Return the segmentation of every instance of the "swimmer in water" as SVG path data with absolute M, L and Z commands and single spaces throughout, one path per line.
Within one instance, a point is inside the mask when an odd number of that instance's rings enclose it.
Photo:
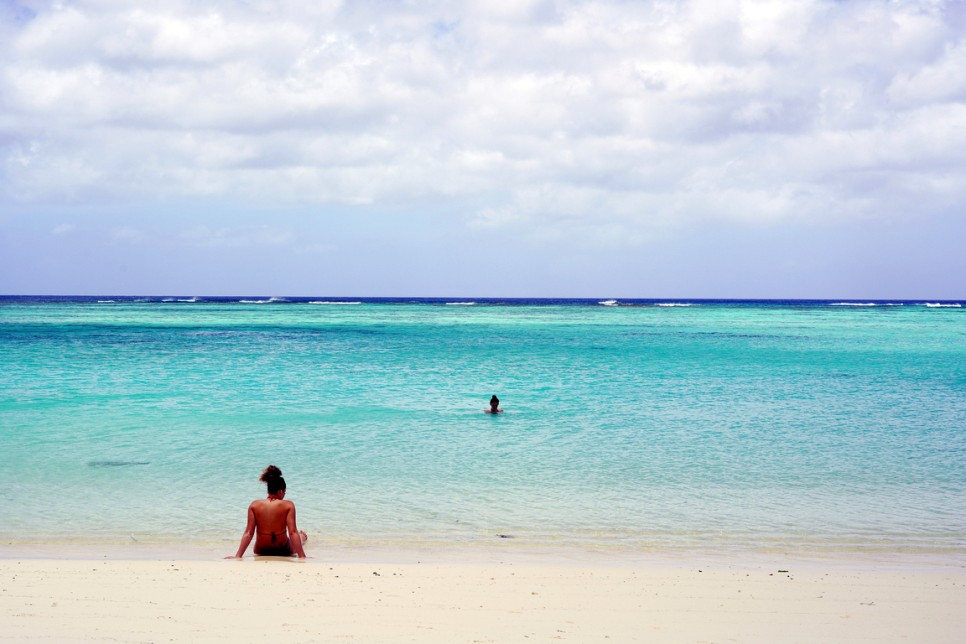
M 235 555 L 227 557 L 241 559 L 254 537 L 255 542 L 253 551 L 256 556 L 296 556 L 302 560 L 306 557 L 302 544 L 307 541 L 307 534 L 297 528 L 295 506 L 293 502 L 285 500 L 286 485 L 280 469 L 273 465 L 269 465 L 259 479 L 267 484 L 267 499 L 256 499 L 249 505 L 247 524 L 238 549 Z
M 503 411 L 499 406 L 500 402 L 498 397 L 495 395 L 493 395 L 490 400 L 490 409 L 484 409 L 485 413 L 493 414 L 502 413 Z

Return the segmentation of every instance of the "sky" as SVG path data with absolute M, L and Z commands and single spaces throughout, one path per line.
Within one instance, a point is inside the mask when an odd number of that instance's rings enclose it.
M 0 294 L 183 295 L 966 299 L 966 3 L 961 0 L 675 0 L 655 1 L 213 0 L 0 0 Z

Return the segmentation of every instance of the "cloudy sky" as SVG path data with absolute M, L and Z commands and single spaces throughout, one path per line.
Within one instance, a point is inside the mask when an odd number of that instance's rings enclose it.
M 293 0 L 0 0 L 0 294 L 37 294 L 688 297 L 966 298 L 966 3 L 961 0 L 682 0 L 648 1 L 480 0 L 476 2 Z

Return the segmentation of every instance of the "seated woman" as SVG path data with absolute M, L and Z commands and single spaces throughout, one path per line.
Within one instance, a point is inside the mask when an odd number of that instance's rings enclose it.
M 296 555 L 300 558 L 305 558 L 303 545 L 308 536 L 297 528 L 294 502 L 284 500 L 286 486 L 281 470 L 273 465 L 269 465 L 259 479 L 267 484 L 267 498 L 254 500 L 249 506 L 247 524 L 237 552 L 233 558 L 242 558 L 254 536 L 255 542 L 253 551 L 256 556 L 291 556 Z

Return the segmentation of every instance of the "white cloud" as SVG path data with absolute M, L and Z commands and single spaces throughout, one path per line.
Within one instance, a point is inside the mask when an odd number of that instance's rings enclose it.
M 947 44 L 943 56 L 931 64 L 920 67 L 910 71 L 901 73 L 894 78 L 887 91 L 887 95 L 898 104 L 905 107 L 949 101 L 961 103 L 966 102 L 966 34 L 957 42 Z
M 226 247 L 261 246 L 279 246 L 288 244 L 295 239 L 294 234 L 288 229 L 266 225 L 212 228 L 204 225 L 199 225 L 183 231 L 180 238 L 185 242 L 193 245 Z
M 963 13 L 952 0 L 826 2 L 822 0 L 640 2 L 360 3 L 123 2 L 78 0 L 69 4 L 33 2 L 34 17 L 8 23 L 0 52 L 0 151 L 4 154 L 2 203 L 107 201 L 133 204 L 147 199 L 238 198 L 263 204 L 384 205 L 432 200 L 475 205 L 455 208 L 470 226 L 514 229 L 541 238 L 554 231 L 630 241 L 710 218 L 763 223 L 906 215 L 910 204 L 926 214 L 966 200 L 966 188 L 948 178 L 966 173 L 966 42 L 962 35 Z M 218 244 L 271 243 L 286 234 L 200 228 L 186 238 Z
M 77 229 L 77 226 L 73 224 L 60 224 L 53 228 L 51 232 L 53 235 L 60 236 L 69 234 L 73 232 Z
M 147 234 L 138 228 L 130 226 L 119 226 L 110 231 L 110 243 L 119 244 L 135 245 L 145 243 L 149 239 Z

